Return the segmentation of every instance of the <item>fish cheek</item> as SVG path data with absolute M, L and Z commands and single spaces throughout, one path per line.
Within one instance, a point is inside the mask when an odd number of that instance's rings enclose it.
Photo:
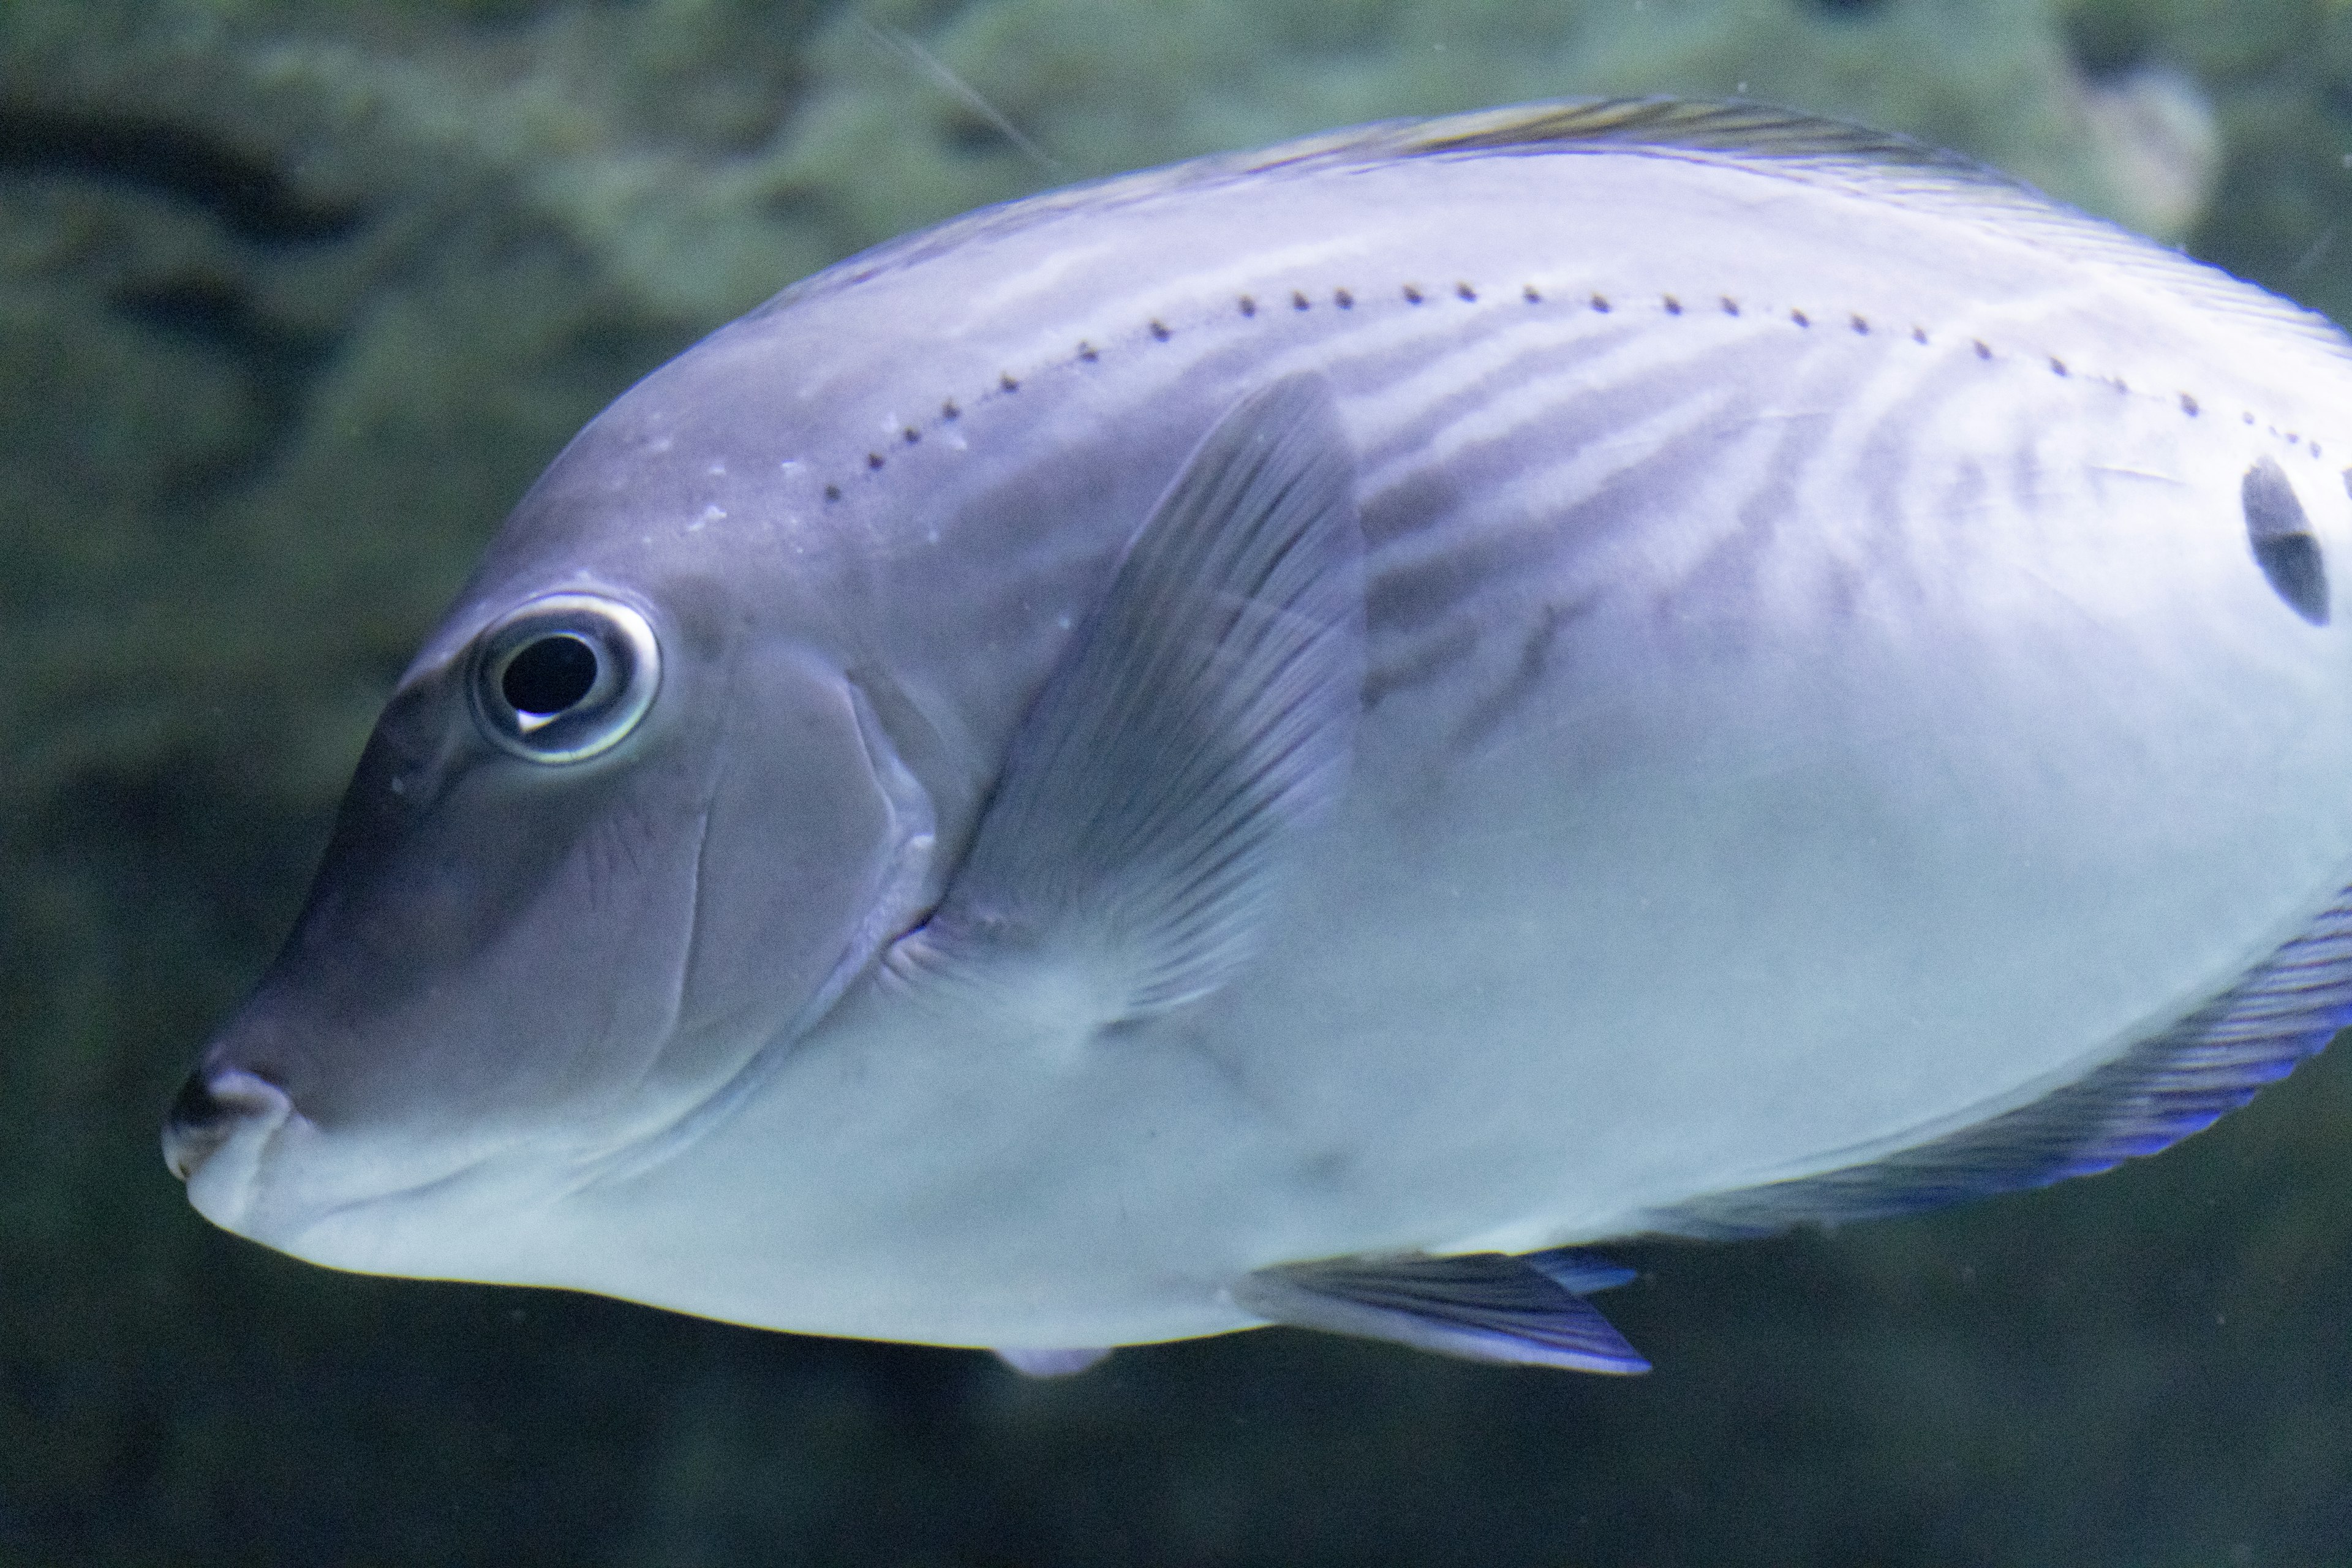
M 656 1070 L 669 1079 L 713 1088 L 780 1032 L 811 1021 L 801 1016 L 896 931 L 876 931 L 874 917 L 902 846 L 903 830 L 867 752 L 847 683 L 840 674 L 798 650 L 776 647 L 750 654 L 738 669 L 715 763 L 694 897 L 694 927 L 683 987 L 679 1029 Z
M 547 1113 L 631 1071 L 626 1057 L 666 1037 L 689 908 L 700 777 L 679 750 L 555 770 L 498 754 L 457 726 L 436 736 L 432 703 L 388 711 L 355 774 L 308 906 L 279 960 L 216 1050 L 287 1089 L 299 1111 L 324 1131 L 434 1129 L 456 1137 Z

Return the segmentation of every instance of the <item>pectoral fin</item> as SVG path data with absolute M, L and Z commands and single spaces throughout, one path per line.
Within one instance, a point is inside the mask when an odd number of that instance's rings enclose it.
M 1097 1025 L 1147 1016 L 1202 997 L 1226 981 L 1252 952 L 1287 843 L 1339 790 L 1352 747 L 1363 672 L 1362 550 L 1352 456 L 1322 379 L 1298 375 L 1243 399 L 1206 436 L 1136 536 L 1091 622 L 1080 629 L 1021 727 L 967 857 L 929 923 L 897 944 L 887 961 L 901 979 L 1038 989 Z
M 1632 1272 L 1584 1253 L 1566 1249 L 1518 1257 L 1496 1254 L 1334 1258 L 1277 1267 L 1252 1273 L 1231 1289 L 1236 1304 L 1272 1321 L 1394 1342 L 1419 1349 L 1475 1360 L 1621 1374 L 1647 1372 L 1650 1365 L 1580 1295 L 1627 1281 Z

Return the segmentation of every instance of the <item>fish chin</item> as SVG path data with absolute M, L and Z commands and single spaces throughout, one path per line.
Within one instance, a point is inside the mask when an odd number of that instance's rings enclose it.
M 548 1173 L 567 1171 L 612 1130 L 600 1123 L 565 1130 L 561 1139 L 505 1129 L 469 1128 L 447 1138 L 420 1138 L 403 1125 L 360 1127 L 324 1124 L 304 1112 L 295 1096 L 263 1076 L 234 1068 L 193 1077 L 164 1131 L 165 1163 L 184 1179 L 191 1205 L 222 1229 L 296 1258 L 347 1270 L 507 1281 L 515 1278 L 513 1220 L 562 1188 Z
M 208 1220 L 260 1245 L 314 1264 L 353 1272 L 508 1283 L 538 1283 L 529 1263 L 530 1220 L 560 1189 L 551 1187 L 538 1160 L 488 1154 L 457 1164 L 422 1164 L 395 1145 L 354 1142 L 325 1131 L 295 1112 L 273 1129 L 241 1128 L 189 1178 L 190 1200 Z

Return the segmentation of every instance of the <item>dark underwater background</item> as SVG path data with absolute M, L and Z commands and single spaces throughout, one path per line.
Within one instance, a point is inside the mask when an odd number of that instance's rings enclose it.
M 1125 1352 L 1084 1377 L 1033 1383 L 981 1354 L 760 1333 L 561 1293 L 354 1278 L 289 1261 L 206 1226 L 160 1163 L 156 1118 L 205 1035 L 255 978 L 288 926 L 374 709 L 505 510 L 574 429 L 639 374 L 799 275 L 908 227 L 1060 181 L 1365 119 L 1588 91 L 1734 92 L 1846 115 L 1955 146 L 2347 320 L 2352 301 L 2352 7 L 2338 0 L 0 0 L 0 1563 L 12 1564 L 2352 1564 L 2352 1057 L 2340 1046 L 2202 1137 L 2105 1176 L 1940 1214 L 1748 1244 L 1613 1248 L 1643 1272 L 1605 1305 L 1658 1370 L 1633 1381 L 1479 1367 L 1287 1330 Z M 940 81 L 950 70 L 1024 139 Z

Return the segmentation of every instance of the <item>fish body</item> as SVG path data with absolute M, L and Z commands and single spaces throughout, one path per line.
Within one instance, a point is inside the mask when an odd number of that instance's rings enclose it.
M 2352 361 L 2332 329 L 2252 289 L 1909 145 L 1739 106 L 1560 105 L 1358 132 L 1033 198 L 892 244 L 803 282 L 649 376 L 585 429 L 520 504 L 391 701 L 288 952 L 199 1064 L 166 1140 L 200 1209 L 234 1230 L 338 1268 L 581 1288 L 762 1327 L 991 1347 L 1103 1347 L 1296 1321 L 1466 1353 L 1619 1371 L 1642 1364 L 1580 1300 L 1619 1277 L 1579 1247 L 1638 1233 L 1735 1234 L 2037 1184 L 2168 1143 L 2316 1049 L 2352 1009 L 2337 934 L 2352 856 L 2352 652 L 2326 583 L 2352 540 Z M 547 637 L 583 638 L 643 712 L 604 742 L 596 694 L 533 729 Z M 593 754 L 534 755 L 576 717 Z

